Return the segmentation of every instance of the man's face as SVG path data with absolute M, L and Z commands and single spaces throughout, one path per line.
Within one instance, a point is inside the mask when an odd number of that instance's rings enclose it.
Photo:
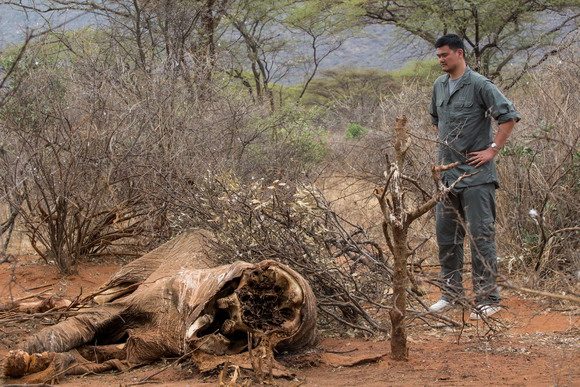
M 446 45 L 436 49 L 437 57 L 443 71 L 450 73 L 454 71 L 463 61 L 463 50 L 459 49 L 453 50 Z

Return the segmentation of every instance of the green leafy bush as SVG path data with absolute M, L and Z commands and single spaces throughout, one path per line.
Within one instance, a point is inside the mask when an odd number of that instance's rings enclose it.
M 365 136 L 369 129 L 357 123 L 349 123 L 347 127 L 345 135 L 347 139 L 359 139 Z

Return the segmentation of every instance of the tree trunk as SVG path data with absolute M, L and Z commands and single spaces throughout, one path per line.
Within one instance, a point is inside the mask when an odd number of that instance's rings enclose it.
M 216 51 L 215 46 L 215 31 L 217 24 L 216 18 L 214 16 L 215 0 L 206 0 L 203 11 L 201 15 L 202 33 L 202 45 L 204 52 L 205 61 L 202 72 L 203 80 L 207 82 L 211 81 L 215 64 L 215 55 Z
M 440 172 L 456 167 L 458 163 L 436 166 L 432 168 L 433 178 L 436 184 L 437 190 L 430 199 L 414 208 L 404 201 L 404 192 L 407 188 L 403 186 L 403 172 L 406 165 L 405 158 L 411 142 L 406 126 L 407 118 L 403 116 L 396 119 L 394 144 L 396 160 L 390 166 L 389 172 L 385 174 L 387 178 L 384 188 L 374 190 L 384 217 L 383 233 L 388 246 L 394 257 L 393 290 L 393 304 L 390 314 L 392 328 L 391 333 L 391 357 L 395 360 L 408 360 L 408 351 L 405 324 L 407 298 L 406 294 L 408 281 L 407 260 L 410 254 L 407 242 L 409 227 L 413 221 L 417 219 L 435 206 L 438 201 L 464 177 L 459 178 L 449 187 L 445 188 L 441 182 Z
M 390 312 L 391 323 L 392 327 L 391 334 L 391 357 L 395 360 L 408 360 L 408 355 L 407 340 L 405 324 L 406 308 L 406 291 L 408 279 L 407 274 L 406 265 L 408 253 L 406 243 L 408 229 L 404 227 L 393 227 L 392 231 L 393 235 L 394 261 L 393 292 L 393 307 Z

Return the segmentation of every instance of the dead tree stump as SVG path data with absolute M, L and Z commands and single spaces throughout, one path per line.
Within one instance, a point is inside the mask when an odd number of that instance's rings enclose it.
M 404 200 L 406 189 L 403 185 L 403 180 L 412 181 L 412 179 L 404 174 L 406 155 L 410 145 L 410 138 L 406 126 L 407 118 L 403 116 L 396 119 L 394 144 L 395 154 L 395 161 L 390 164 L 389 169 L 385 174 L 387 179 L 384 187 L 376 189 L 374 193 L 379 203 L 383 216 L 382 230 L 389 249 L 394 256 L 393 292 L 392 307 L 390 311 L 391 326 L 391 357 L 395 360 L 408 360 L 407 338 L 405 324 L 407 301 L 407 285 L 408 281 L 407 262 L 410 253 L 407 240 L 411 223 L 433 208 L 463 177 L 454 182 L 450 187 L 446 187 L 441 183 L 440 172 L 455 167 L 459 163 L 437 166 L 431 168 L 436 189 L 430 198 L 416 207 L 409 206 Z M 415 187 L 419 186 L 418 182 L 413 181 Z

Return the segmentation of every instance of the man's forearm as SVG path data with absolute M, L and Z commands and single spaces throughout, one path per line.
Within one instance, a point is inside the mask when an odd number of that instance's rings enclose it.
M 483 150 L 468 153 L 468 164 L 475 167 L 479 167 L 484 164 L 492 160 L 496 156 L 499 151 L 506 143 L 513 129 L 515 124 L 515 120 L 510 120 L 499 125 L 494 141 L 497 147 L 489 147 Z
M 510 120 L 508 121 L 498 125 L 498 130 L 493 141 L 497 144 L 498 148 L 502 148 L 506 143 L 508 139 L 512 132 L 515 125 L 515 120 Z

